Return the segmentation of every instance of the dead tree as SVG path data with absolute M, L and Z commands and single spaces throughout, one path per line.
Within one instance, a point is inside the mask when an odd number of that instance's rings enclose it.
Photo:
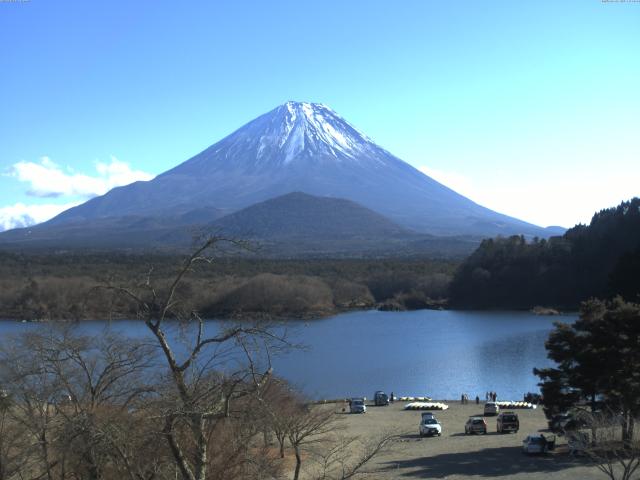
M 314 459 L 319 466 L 318 473 L 312 478 L 316 480 L 347 480 L 360 475 L 368 475 L 376 471 L 365 470 L 368 464 L 376 457 L 390 448 L 395 440 L 401 435 L 397 433 L 387 432 L 379 435 L 374 438 L 364 441 L 357 437 L 334 435 L 328 444 L 329 448 L 316 453 Z
M 566 432 L 571 453 L 584 455 L 605 475 L 612 480 L 630 480 L 634 478 L 640 467 L 640 441 L 634 436 L 629 436 L 626 427 L 627 418 L 625 414 L 608 410 L 598 412 L 581 412 L 580 419 L 581 428 L 572 429 Z
M 153 336 L 162 353 L 167 370 L 171 394 L 165 397 L 164 404 L 162 432 L 183 480 L 206 480 L 211 446 L 216 441 L 210 437 L 210 433 L 220 421 L 233 416 L 233 404 L 240 399 L 254 395 L 264 386 L 271 373 L 269 362 L 260 369 L 259 356 L 268 350 L 270 343 L 281 341 L 264 325 L 235 324 L 212 333 L 207 332 L 204 320 L 195 311 L 183 311 L 178 294 L 181 283 L 197 264 L 210 264 L 214 260 L 208 253 L 216 246 L 229 240 L 218 237 L 210 237 L 187 258 L 164 290 L 154 284 L 151 271 L 144 283 L 136 288 L 109 285 L 102 288 L 113 290 L 126 297 L 136 305 L 139 316 Z M 166 329 L 177 325 L 185 326 L 185 342 L 178 346 Z M 232 362 L 240 363 L 238 353 L 243 357 L 242 366 L 229 373 L 229 367 Z
M 29 462 L 29 450 L 32 443 L 27 432 L 16 422 L 13 419 L 12 409 L 14 408 L 12 398 L 5 389 L 0 392 L 0 480 L 8 480 L 13 478 L 27 466 Z
M 61 479 L 76 477 L 96 480 L 115 476 L 135 480 L 139 472 L 133 469 L 131 459 L 124 454 L 137 436 L 118 434 L 139 420 L 131 409 L 145 397 L 154 392 L 154 385 L 145 381 L 153 361 L 153 350 L 147 345 L 109 333 L 96 337 L 81 336 L 68 329 L 54 329 L 24 334 L 15 338 L 10 348 L 5 345 L 1 360 L 3 381 L 14 400 L 11 411 L 11 424 L 29 437 L 37 440 L 31 448 L 22 448 L 29 461 L 24 470 L 36 473 L 34 478 Z M 146 462 L 152 462 L 153 455 L 149 455 Z

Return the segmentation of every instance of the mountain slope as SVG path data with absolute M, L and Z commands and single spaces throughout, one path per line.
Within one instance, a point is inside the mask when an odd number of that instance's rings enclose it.
M 203 208 L 175 217 L 109 217 L 54 225 L 15 229 L 0 236 L 0 246 L 6 249 L 35 249 L 54 250 L 72 248 L 93 251 L 98 250 L 123 249 L 135 251 L 161 251 L 192 248 L 194 238 L 206 234 L 213 234 L 250 241 L 251 250 L 234 252 L 254 256 L 253 250 L 263 257 L 397 257 L 408 256 L 459 257 L 468 255 L 480 242 L 476 238 L 436 237 L 406 230 L 383 216 L 349 200 L 312 196 L 298 191 L 255 204 L 209 223 L 193 223 L 193 217 L 216 218 L 220 212 Z
M 263 239 L 310 238 L 320 240 L 353 239 L 357 238 L 366 239 L 371 238 L 379 240 L 391 237 L 405 237 L 412 236 L 411 232 L 397 225 L 386 218 L 354 202 L 342 199 L 316 197 L 299 192 L 294 192 L 250 206 L 233 214 L 228 215 L 213 223 L 213 226 L 230 235 Z
M 399 226 L 385 217 L 352 201 L 327 197 L 318 197 L 298 192 L 294 192 L 250 206 L 220 219 L 210 225 L 211 230 L 228 237 L 236 237 L 249 240 L 259 247 L 260 253 L 267 256 L 306 257 L 337 256 L 362 257 L 414 256 L 457 257 L 468 255 L 479 243 L 478 239 L 455 237 L 439 237 L 413 232 Z M 179 230 L 175 235 L 184 235 Z
M 441 235 L 474 235 L 485 236 L 517 234 L 548 236 L 543 228 L 486 209 L 440 184 L 378 146 L 326 106 L 318 104 L 289 102 L 250 122 L 189 160 L 147 182 L 139 182 L 115 189 L 61 214 L 43 225 L 58 225 L 107 217 L 128 216 L 178 216 L 198 208 L 214 208 L 230 213 L 259 202 L 296 191 L 318 196 L 342 198 L 354 201 L 385 216 L 402 226 L 426 233 Z

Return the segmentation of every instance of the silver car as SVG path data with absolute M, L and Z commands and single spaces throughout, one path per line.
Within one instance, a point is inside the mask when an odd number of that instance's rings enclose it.
M 349 400 L 350 413 L 366 413 L 366 407 L 365 403 L 364 398 L 358 397 L 354 397 L 356 398 L 351 398 L 350 402 Z
M 484 415 L 486 416 L 490 416 L 497 415 L 500 413 L 500 409 L 498 405 L 496 403 L 492 402 L 486 402 L 484 406 Z
M 487 434 L 487 425 L 485 420 L 481 417 L 470 417 L 467 421 L 465 425 L 465 434 L 478 433 Z
M 523 445 L 522 449 L 524 454 L 541 454 L 547 452 L 547 442 L 544 436 L 539 434 L 527 436 L 523 441 Z
M 420 425 L 419 430 L 420 436 L 440 436 L 442 432 L 442 427 L 441 425 L 434 416 L 423 416 Z

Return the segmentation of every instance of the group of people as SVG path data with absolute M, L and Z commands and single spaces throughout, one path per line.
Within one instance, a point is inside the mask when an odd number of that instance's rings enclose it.
M 487 391 L 485 397 L 485 401 L 491 401 L 495 402 L 497 399 L 497 393 L 492 391 Z M 461 396 L 461 404 L 468 404 L 469 400 L 468 394 L 464 393 Z M 478 404 L 480 403 L 480 397 L 476 395 L 475 399 L 475 403 Z
M 461 396 L 461 404 L 468 404 L 469 400 L 468 394 L 464 393 Z M 480 403 L 480 399 L 479 396 L 476 396 L 475 399 L 475 403 L 478 404 Z

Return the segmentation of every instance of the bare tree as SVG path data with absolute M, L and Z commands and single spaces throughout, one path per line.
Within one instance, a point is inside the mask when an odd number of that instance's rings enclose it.
M 31 443 L 26 431 L 12 420 L 13 401 L 6 390 L 0 392 L 0 480 L 8 480 L 12 478 L 24 468 L 28 463 L 29 458 L 26 453 L 30 447 Z
M 319 444 L 327 442 L 328 438 L 328 434 L 336 428 L 336 417 L 334 412 L 325 408 L 311 406 L 311 405 L 300 403 L 289 413 L 289 421 L 286 427 L 287 435 L 289 442 L 295 453 L 296 463 L 293 479 L 298 480 L 300 473 L 302 464 L 303 452 L 308 451 Z
M 124 427 L 135 423 L 130 409 L 144 397 L 153 392 L 153 385 L 143 381 L 153 361 L 153 351 L 149 346 L 107 332 L 95 338 L 81 336 L 66 328 L 24 334 L 14 339 L 11 347 L 5 346 L 2 356 L 2 380 L 14 400 L 7 423 L 35 441 L 32 445 L 26 445 L 21 449 L 28 459 L 22 469 L 33 473 L 35 478 L 75 478 L 97 479 L 105 478 L 105 472 L 120 472 L 119 477 L 137 478 L 122 454 L 135 437 L 117 435 Z
M 290 428 L 292 424 L 292 414 L 297 413 L 300 406 L 298 397 L 289 386 L 286 381 L 279 378 L 273 378 L 264 388 L 259 398 L 261 407 L 259 410 L 263 417 L 261 424 L 263 428 L 263 436 L 266 438 L 272 432 L 278 443 L 279 458 L 285 458 L 285 448 Z M 269 442 L 265 439 L 265 446 Z
M 394 441 L 398 438 L 399 434 L 391 432 L 385 432 L 365 442 L 360 437 L 333 435 L 328 443 L 329 448 L 316 453 L 315 460 L 319 467 L 315 480 L 345 480 L 353 478 L 359 475 L 366 475 L 374 472 L 364 469 L 375 457 L 388 450 Z
M 109 285 L 104 287 L 116 291 L 136 304 L 139 316 L 153 336 L 161 350 L 168 372 L 168 378 L 171 389 L 164 398 L 164 423 L 162 432 L 183 480 L 203 480 L 207 479 L 211 445 L 216 445 L 216 438 L 210 435 L 223 420 L 234 416 L 233 404 L 243 398 L 255 395 L 263 388 L 271 374 L 269 360 L 260 370 L 260 356 L 267 351 L 271 342 L 280 340 L 263 325 L 236 324 L 213 332 L 207 331 L 204 320 L 194 311 L 187 311 L 182 308 L 178 293 L 182 282 L 198 263 L 210 264 L 214 260 L 208 253 L 217 245 L 229 241 L 219 237 L 210 237 L 187 258 L 174 277 L 164 289 L 154 284 L 151 271 L 144 283 L 136 288 Z M 180 346 L 173 340 L 167 329 L 177 326 L 176 321 L 183 325 L 184 341 Z M 236 365 L 235 369 L 229 370 L 232 364 Z
M 578 423 L 583 428 L 576 428 L 566 431 L 570 452 L 585 455 L 605 475 L 612 480 L 632 480 L 640 467 L 640 440 L 633 436 L 629 437 L 625 423 L 627 419 L 625 415 L 608 410 L 603 412 L 593 412 L 581 411 L 577 417 Z

